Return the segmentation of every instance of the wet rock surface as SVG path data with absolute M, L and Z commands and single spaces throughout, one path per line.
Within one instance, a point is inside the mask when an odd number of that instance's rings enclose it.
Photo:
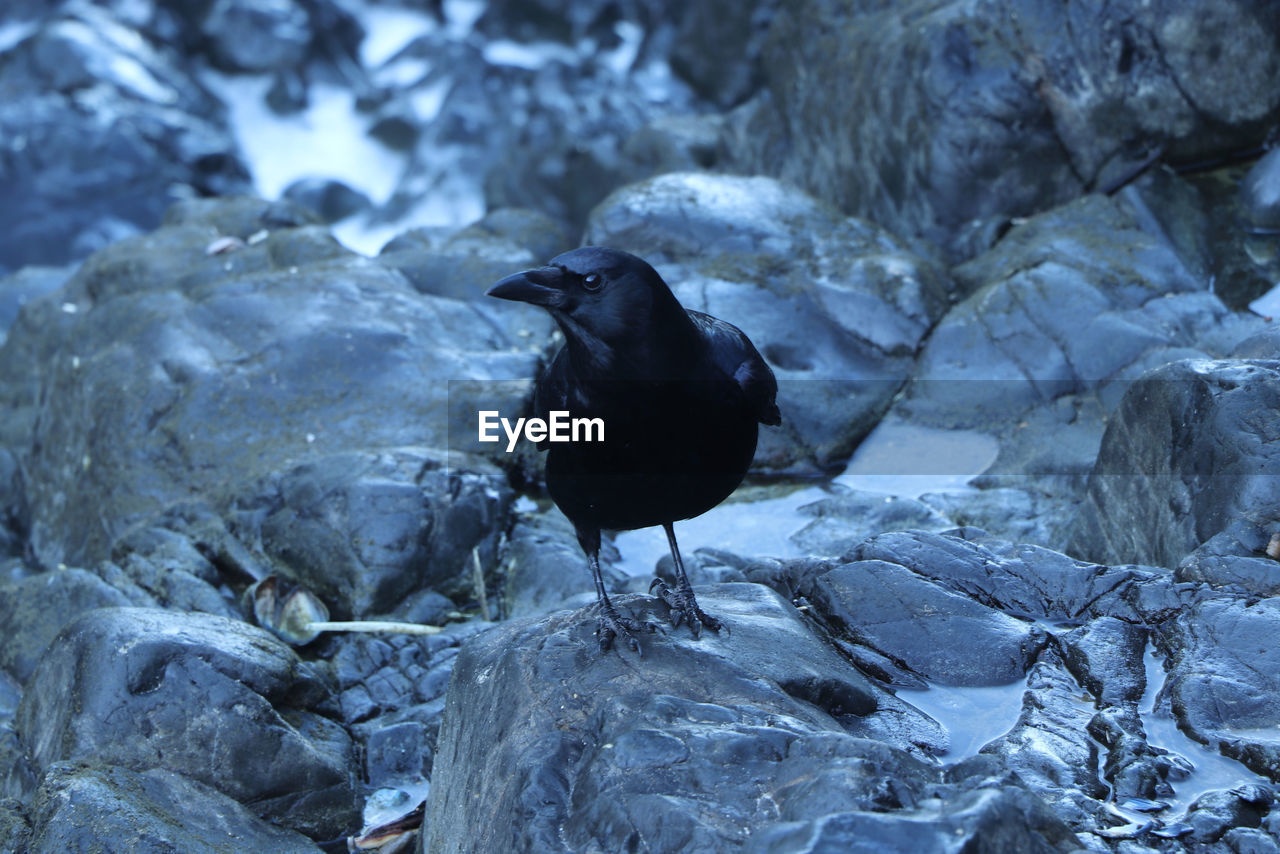
M 767 83 L 763 97 L 740 116 L 741 130 L 730 139 L 742 168 L 781 176 L 900 234 L 921 234 L 959 256 L 971 255 L 974 241 L 981 248 L 1002 222 L 1065 202 L 1083 190 L 1113 187 L 1151 157 L 1197 160 L 1210 151 L 1255 145 L 1280 110 L 1275 83 L 1280 72 L 1273 21 L 1264 4 L 1249 2 L 1182 4 L 1175 8 L 1125 3 L 1075 10 L 1031 0 L 1010 5 L 922 2 L 890 5 L 812 0 L 782 9 L 770 31 L 763 61 Z
M 63 631 L 28 682 L 14 722 L 33 766 L 44 775 L 55 762 L 86 760 L 140 770 L 163 769 L 188 776 L 254 808 L 257 814 L 281 825 L 322 838 L 339 834 L 357 817 L 353 743 L 344 728 L 315 709 L 327 695 L 319 680 L 287 647 L 260 629 L 223 618 L 150 609 L 109 608 L 90 611 Z
M 473 547 L 490 568 L 496 562 L 494 521 L 511 499 L 494 465 L 477 460 L 452 469 L 447 464 L 452 412 L 466 412 L 465 394 L 426 378 L 445 374 L 461 380 L 503 379 L 532 372 L 537 356 L 508 328 L 485 320 L 485 310 L 457 300 L 419 297 L 396 270 L 353 256 L 325 235 L 266 205 L 242 212 L 193 204 L 171 212 L 169 226 L 149 238 L 119 243 L 83 266 L 59 297 L 32 306 L 28 324 L 11 330 L 10 353 L 58 349 L 35 378 L 17 357 L 8 363 L 26 385 L 8 400 L 36 437 L 23 461 L 32 550 L 44 563 L 92 565 L 119 551 L 146 551 L 122 540 L 148 528 L 193 541 L 183 560 L 221 549 L 207 538 L 237 539 L 251 550 L 325 592 L 338 591 L 346 612 L 386 611 L 423 581 L 403 568 L 428 563 L 451 576 L 470 562 Z M 224 237 L 242 240 L 283 223 L 274 236 L 230 251 L 208 253 Z M 63 407 L 97 413 L 92 424 L 74 419 Z M 41 319 L 57 317 L 58 345 Z M 399 344 L 418 341 L 416 357 Z M 36 402 L 41 394 L 52 402 L 52 410 Z M 74 539 L 51 533 L 75 529 Z M 347 405 L 358 390 L 359 407 Z M 456 333 L 456 346 L 441 346 Z
M 1280 460 L 1277 456 L 1276 380 L 1280 375 L 1280 363 L 1272 361 L 1188 361 L 1174 362 L 1147 373 L 1128 393 L 1109 427 L 1089 481 L 1088 492 L 1073 540 L 1077 551 L 1106 560 L 1130 560 L 1174 565 L 1229 527 L 1253 525 L 1263 541 L 1277 528 L 1273 512 L 1280 497 Z M 1152 514 L 1141 520 L 1125 516 L 1121 506 L 1138 490 L 1156 499 L 1132 509 Z M 1135 422 L 1150 418 L 1150 426 L 1139 427 Z
M 0 55 L 0 135 L 6 139 L 0 185 L 0 270 L 10 271 L 28 264 L 63 264 L 119 239 L 155 227 L 178 194 L 233 193 L 250 189 L 249 177 L 226 125 L 224 107 L 195 80 L 172 49 L 154 44 L 101 8 L 90 4 L 68 4 L 67 10 L 42 21 L 28 38 Z
M 1275 781 L 1278 757 L 1272 734 L 1276 725 L 1275 678 L 1271 661 L 1277 654 L 1273 631 L 1279 604 L 1274 598 L 1257 601 L 1224 598 L 1200 604 L 1169 624 L 1168 642 L 1171 652 L 1170 678 L 1166 687 L 1175 714 L 1190 734 Z
M 1276 225 L 1277 25 L 1274 3 L 1106 4 L 792 2 L 389 3 L 354 0 L 18 2 L 0 8 L 0 677 L 0 851 L 315 851 L 408 815 L 383 851 L 708 851 L 1247 852 L 1280 850 L 1275 647 L 1280 550 L 1276 460 Z M 530 379 L 559 342 L 545 312 L 484 299 L 489 284 L 585 242 L 610 243 L 651 260 L 685 304 L 743 327 L 779 376 L 783 428 L 763 431 L 753 472 L 733 501 L 677 528 L 702 605 L 728 627 L 696 639 L 648 594 L 650 577 L 674 578 L 660 531 L 621 534 L 604 545 L 605 585 L 623 610 L 660 627 L 630 649 L 599 653 L 586 563 L 571 527 L 545 496 L 537 452 L 475 441 L 477 410 L 528 415 Z M 428 636 L 326 632 L 293 648 L 277 621 L 309 595 L 335 619 L 393 618 L 440 629 Z
M 717 587 L 702 603 L 730 625 L 729 635 L 693 641 L 678 630 L 645 638 L 642 661 L 596 655 L 590 644 L 594 623 L 583 611 L 556 614 L 540 622 L 520 621 L 488 633 L 465 648 L 456 665 L 436 766 L 424 845 L 427 850 L 541 849 L 547 847 L 737 847 L 761 821 L 803 817 L 819 783 L 807 779 L 817 764 L 835 780 L 847 775 L 854 784 L 840 794 L 850 806 L 895 805 L 936 774 L 917 757 L 933 723 L 860 674 L 808 631 L 792 607 L 767 588 L 734 583 Z M 464 805 L 476 793 L 514 818 L 475 833 L 467 831 Z M 886 764 L 904 769 L 892 783 L 858 771 Z M 650 616 L 652 601 L 626 597 L 618 605 Z M 798 658 L 785 666 L 774 650 L 785 645 Z M 533 646 L 522 641 L 521 635 L 539 638 Z
M 92 835 L 100 852 L 123 852 L 157 844 L 172 846 L 169 850 L 228 852 L 251 850 L 316 853 L 317 846 L 305 836 L 265 822 L 231 798 L 184 776 L 156 768 L 137 773 L 120 767 L 83 766 L 67 762 L 50 767 L 33 808 L 33 822 L 41 830 L 30 839 L 30 852 L 58 852 L 76 849 L 87 835 Z

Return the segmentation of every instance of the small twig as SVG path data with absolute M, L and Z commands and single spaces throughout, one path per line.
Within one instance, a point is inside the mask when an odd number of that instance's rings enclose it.
M 471 555 L 473 560 L 473 576 L 480 612 L 481 619 L 487 622 L 491 621 L 487 598 L 487 594 L 483 570 L 477 549 L 473 548 Z
M 307 629 L 316 631 L 384 632 L 405 634 L 430 635 L 442 632 L 442 627 L 431 625 L 426 625 L 393 621 L 314 621 L 305 625 Z

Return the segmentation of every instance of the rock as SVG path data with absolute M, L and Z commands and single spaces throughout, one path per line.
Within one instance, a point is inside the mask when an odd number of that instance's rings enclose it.
M 206 231 L 212 228 L 212 236 L 232 237 L 247 242 L 256 236 L 284 229 L 297 229 L 320 223 L 315 212 L 286 198 L 271 202 L 254 196 L 242 195 L 223 198 L 190 199 L 176 203 L 165 212 L 163 225 L 168 226 L 188 226 Z M 172 275 L 178 276 L 177 271 L 186 260 L 168 253 L 154 252 L 144 256 L 148 263 L 136 273 L 138 287 L 155 288 L 159 275 L 159 267 L 169 263 L 175 266 Z M 153 235 L 163 247 L 183 246 L 190 235 L 180 229 Z M 107 265 L 107 272 L 118 274 L 132 251 L 125 249 L 124 258 L 116 258 L 116 265 Z M 210 265 L 202 272 L 207 276 L 229 272 L 223 258 L 223 265 Z M 234 244 L 229 247 L 205 246 L 208 255 L 221 255 L 226 250 L 244 248 Z M 105 289 L 112 292 L 120 290 L 120 282 L 108 284 Z M 259 254 L 249 269 L 261 267 L 263 259 Z M 330 242 L 339 255 L 343 254 L 334 240 Z M 242 264 L 233 264 L 232 269 L 247 269 Z M 246 258 L 242 256 L 232 256 L 242 262 Z M 173 240 L 161 240 L 162 235 Z
M 700 591 L 700 604 L 726 621 L 732 631 L 695 640 L 680 631 L 644 636 L 642 667 L 636 667 L 629 651 L 601 654 L 596 648 L 591 611 L 560 612 L 539 620 L 506 623 L 469 643 L 459 655 L 449 693 L 425 820 L 424 850 L 483 851 L 497 846 L 518 851 L 573 849 L 735 850 L 751 832 L 778 820 L 800 820 L 832 808 L 895 810 L 915 804 L 934 773 L 929 764 L 909 754 L 938 735 L 931 722 L 860 675 L 807 630 L 792 607 L 762 586 L 730 583 Z M 478 799 L 496 805 L 507 821 L 470 822 L 462 805 Z M 643 617 L 657 616 L 652 599 L 621 597 L 616 605 Z
M 378 107 L 375 120 L 369 129 L 369 135 L 393 151 L 406 151 L 412 149 L 419 136 L 418 115 L 413 102 L 407 98 L 394 98 Z
M 1140 627 L 1112 617 L 1103 616 L 1092 620 L 1086 625 L 1063 636 L 1064 662 L 1074 676 L 1101 704 L 1135 706 L 1142 698 L 1146 685 L 1143 657 L 1146 645 L 1146 632 Z
M 1108 791 L 1098 776 L 1099 758 L 1098 746 L 1089 736 L 1088 725 L 1093 715 L 1092 702 L 1078 700 L 1080 690 L 1055 652 L 1050 651 L 1041 656 L 1028 676 L 1022 711 L 1017 722 L 1009 732 L 983 747 L 981 752 L 1001 757 L 1008 768 L 1015 771 L 1029 789 L 1041 793 L 1050 803 L 1059 817 L 1076 829 L 1092 829 L 1099 824 L 1106 827 L 1106 812 L 1099 801 L 1106 798 Z
M 0 55 L 0 138 L 4 139 L 5 163 L 0 186 L 0 271 L 32 264 L 58 265 L 79 259 L 113 241 L 157 226 L 174 193 L 193 195 L 243 192 L 250 180 L 226 123 L 223 107 L 185 70 L 177 53 L 153 44 L 100 8 L 86 3 L 44 20 L 32 36 Z
M 713 170 L 719 159 L 718 149 L 722 120 L 718 114 L 659 116 L 633 133 L 625 142 L 623 152 L 632 164 L 632 172 L 647 175 L 705 170 Z
M 371 730 L 365 748 L 365 778 L 372 787 L 421 784 L 430 772 L 431 751 L 427 745 L 427 727 L 416 720 L 400 723 Z
M 24 487 L 15 455 L 8 449 L 0 447 L 0 565 L 4 565 L 6 557 L 11 561 L 19 561 L 23 549 L 29 524 Z M 6 571 L 0 577 L 17 579 L 18 575 L 10 576 Z
M 19 854 L 30 850 L 31 833 L 30 826 L 20 802 L 7 798 L 0 801 L 0 851 L 4 854 Z
M 218 67 L 226 71 L 255 73 L 300 65 L 305 56 L 312 37 L 307 11 L 296 0 L 252 0 L 213 0 L 201 23 L 201 34 L 206 40 L 211 58 Z
M 4 342 L 8 331 L 22 306 L 30 300 L 52 293 L 62 286 L 73 272 L 69 269 L 62 267 L 49 267 L 27 266 L 0 280 L 0 347 Z
M 1059 550 L 1065 548 L 1070 527 L 1074 522 L 1077 489 L 1071 484 L 1059 485 L 1046 478 L 1037 478 L 1034 484 L 1021 487 L 1003 486 L 984 486 L 970 490 L 922 494 L 918 500 L 951 521 L 953 526 L 982 529 L 1001 539 Z M 979 483 L 970 482 L 970 486 L 978 487 Z
M 1239 204 L 1246 227 L 1259 233 L 1274 233 L 1280 230 L 1280 149 L 1273 149 L 1257 161 L 1250 169 L 1241 184 Z
M 385 210 L 390 218 L 406 214 L 428 197 L 459 212 L 512 207 L 535 208 L 578 231 L 591 209 L 618 185 L 648 176 L 638 160 L 624 152 L 624 145 L 636 132 L 660 117 L 696 112 L 697 98 L 669 69 L 665 61 L 644 52 L 661 44 L 641 30 L 624 26 L 622 39 L 613 32 L 615 3 L 603 12 L 606 38 L 574 39 L 572 49 L 545 42 L 532 47 L 503 38 L 483 47 L 475 42 L 451 41 L 443 31 L 418 38 L 374 73 L 388 80 L 388 100 L 408 105 L 396 115 L 419 130 L 404 174 Z M 448 75 L 423 71 L 424 64 L 431 69 L 448 68 Z M 486 20 L 500 13 L 498 7 L 487 7 Z M 582 11 L 593 16 L 599 3 Z
M 363 193 L 338 180 L 322 178 L 305 178 L 292 182 L 283 192 L 284 197 L 316 212 L 324 223 L 334 223 L 368 209 L 372 204 L 370 199 Z
M 31 854 L 89 850 L 117 854 L 144 849 L 159 852 L 201 851 L 231 854 L 248 850 L 282 852 L 318 852 L 316 845 L 304 836 L 259 819 L 250 810 L 215 789 L 170 771 L 156 768 L 136 772 L 120 767 L 58 762 L 50 768 L 32 809 Z
M 567 607 L 574 598 L 590 592 L 589 576 L 585 555 L 577 540 L 572 524 L 558 511 L 519 516 L 511 532 L 506 555 L 506 570 L 503 594 L 506 615 L 512 618 L 525 617 Z M 614 566 L 620 556 L 612 542 L 607 539 L 602 542 L 600 560 L 607 591 L 612 593 L 624 592 L 630 579 Z
M 18 731 L 37 771 L 48 775 L 58 761 L 86 760 L 142 772 L 158 768 L 180 774 L 219 791 L 278 825 L 324 839 L 343 833 L 358 821 L 354 750 L 345 729 L 313 710 L 326 692 L 315 676 L 289 649 L 264 631 L 236 621 L 203 614 L 178 614 L 149 609 L 113 608 L 88 612 L 69 625 L 51 646 L 28 683 L 17 717 Z
M 1175 570 L 1175 578 L 1180 581 L 1208 583 L 1217 589 L 1226 589 L 1267 598 L 1280 593 L 1280 579 L 1277 575 L 1277 558 L 1272 556 L 1276 551 L 1271 542 L 1280 530 L 1270 530 L 1273 525 L 1257 525 L 1246 519 L 1236 519 L 1185 557 Z
M 1007 614 L 1070 623 L 1104 615 L 1134 622 L 1161 620 L 1195 599 L 1189 585 L 1174 585 L 1169 577 L 1150 567 L 1104 566 L 1078 561 L 1060 553 L 1032 545 L 1009 543 L 970 529 L 960 529 L 945 533 L 893 532 L 871 537 L 845 555 L 844 560 L 879 560 L 899 565 Z
M 1271 805 L 1272 798 L 1268 796 L 1262 804 L 1250 804 L 1233 791 L 1210 791 L 1198 797 L 1188 810 L 1186 820 L 1193 828 L 1191 839 L 1205 843 L 1216 843 L 1232 828 L 1255 828 L 1260 825 L 1262 812 Z
M 707 548 L 698 548 L 691 553 L 682 555 L 687 577 L 693 585 L 747 582 L 747 578 L 740 568 L 744 559 L 723 550 Z M 678 582 L 672 557 L 669 553 L 658 558 L 653 575 L 673 586 Z M 648 592 L 651 581 L 643 575 L 629 577 L 625 585 L 626 592 Z
M 1243 359 L 1280 359 L 1280 326 L 1272 323 L 1256 334 L 1251 336 L 1240 342 L 1230 354 L 1233 357 Z
M 97 608 L 129 605 L 130 601 L 125 595 L 91 574 L 79 569 L 68 569 L 34 575 L 17 582 L 0 587 L 0 625 L 6 626 L 6 641 L 0 649 L 0 666 L 24 684 L 31 676 L 46 649 L 64 626 L 83 613 Z
M 848 212 L 874 220 L 900 235 L 922 235 L 960 258 L 973 254 L 975 233 L 996 231 L 1003 222 L 1063 203 L 1087 188 L 1109 189 L 1123 182 L 1152 157 L 1192 161 L 1255 146 L 1280 109 L 1280 63 L 1276 17 L 1256 2 L 1190 3 L 1169 7 L 1129 2 L 1079 9 L 1027 0 L 1008 6 L 990 3 L 843 4 L 809 0 L 782 6 L 769 32 L 762 60 L 768 93 L 742 110 L 726 140 L 737 171 L 762 172 L 796 182 Z
M 607 0 L 588 0 L 576 2 L 565 0 L 534 0 L 530 2 L 515 2 L 511 0 L 495 0 L 487 5 L 475 26 L 480 32 L 492 37 L 503 37 L 522 42 L 553 40 L 575 45 L 589 38 L 597 49 L 615 48 L 621 38 L 617 31 L 620 23 L 646 30 L 658 28 L 681 12 L 680 4 L 656 0 L 624 0 L 618 3 Z
M 133 528 L 164 525 L 185 536 L 194 524 L 173 509 L 203 503 L 230 531 L 270 571 L 287 573 L 340 600 L 328 602 L 335 615 L 387 612 L 407 594 L 440 578 L 445 593 L 471 586 L 473 547 L 491 571 L 496 561 L 496 529 L 513 496 L 498 468 L 468 453 L 501 453 L 473 442 L 478 409 L 520 409 L 527 385 L 507 388 L 493 380 L 533 376 L 538 357 L 497 310 L 415 292 L 395 269 L 352 255 L 318 227 L 296 224 L 309 216 L 292 206 L 243 199 L 181 205 L 155 235 L 116 244 L 84 264 L 59 297 L 30 304 L 0 355 L 0 392 L 13 415 L 3 430 L 22 451 L 33 552 L 43 565 L 125 562 L 115 544 Z
M 761 0 L 751 3 L 704 2 L 688 5 L 679 17 L 670 56 L 672 70 L 688 81 L 695 91 L 723 108 L 732 107 L 754 94 L 764 82 L 760 61 L 772 19 L 782 4 L 776 0 Z
M 1242 763 L 1258 773 L 1280 783 L 1280 753 L 1272 734 L 1280 722 L 1280 709 L 1274 699 L 1280 690 L 1277 678 L 1280 649 L 1276 642 L 1280 620 L 1280 600 L 1272 598 L 1258 601 L 1224 596 L 1192 606 L 1164 627 L 1165 640 L 1171 651 L 1169 673 L 1163 692 L 1168 695 L 1180 727 L 1193 738 Z
M 755 463 L 759 470 L 809 473 L 830 470 L 846 461 L 856 443 L 872 428 L 912 369 L 915 352 L 946 306 L 949 283 L 940 267 L 915 253 L 916 247 L 891 237 L 868 223 L 845 218 L 803 193 L 769 179 L 676 172 L 618 190 L 593 212 L 584 241 L 627 249 L 656 265 L 686 308 L 707 312 L 737 325 L 747 333 L 778 376 L 782 429 L 762 432 Z
M 1110 617 L 1098 617 L 1085 625 L 1060 636 L 1063 661 L 1074 680 L 1087 691 L 1097 708 L 1086 726 L 1088 734 L 1107 751 L 1099 773 L 1110 787 L 1113 800 L 1119 804 L 1131 799 L 1158 804 L 1176 794 L 1171 782 L 1182 780 L 1189 762 L 1149 743 L 1139 705 L 1148 686 L 1144 659 L 1147 632 L 1142 627 Z
M 273 112 L 282 116 L 295 114 L 305 110 L 309 103 L 309 93 L 306 81 L 297 69 L 280 69 L 274 74 L 271 86 L 264 97 L 264 101 Z
M 458 232 L 456 238 L 459 243 L 488 236 L 500 241 L 506 241 L 527 249 L 535 259 L 548 260 L 556 255 L 575 247 L 576 240 L 572 239 L 562 223 L 535 210 L 524 208 L 498 208 L 489 212 L 482 218 Z
M 544 264 L 552 257 L 570 248 L 568 240 L 560 226 L 548 217 L 533 210 L 507 208 L 495 212 L 461 230 L 414 229 L 399 235 L 384 246 L 378 258 L 379 262 L 402 272 L 419 292 L 460 299 L 493 302 L 484 298 L 485 290 L 500 279 L 515 272 Z M 552 327 L 544 311 L 528 310 L 502 313 L 520 319 L 524 333 L 521 337 L 531 346 L 540 346 Z
M 471 637 L 493 627 L 491 623 L 475 620 L 464 623 L 450 623 L 441 633 L 423 638 L 389 634 L 379 636 L 363 634 L 335 635 L 323 642 L 338 685 L 336 703 L 343 721 L 363 747 L 366 781 L 370 787 L 396 789 L 408 793 L 422 792 L 430 778 L 437 749 L 446 692 L 460 646 Z
M 176 561 L 157 562 L 135 553 L 127 553 L 119 563 L 104 562 L 95 567 L 95 573 L 113 586 L 129 595 L 131 603 L 180 611 L 196 611 L 238 619 L 243 617 L 229 592 L 224 593 L 204 579 L 191 572 Z
M 442 699 L 450 676 L 457 647 L 471 634 L 488 627 L 487 623 L 451 625 L 444 633 L 424 639 L 395 635 L 367 635 L 362 633 L 335 636 L 330 642 L 328 655 L 331 659 L 339 691 L 337 699 L 345 723 L 349 725 L 366 724 L 378 716 L 398 712 Z M 430 728 L 433 745 L 440 709 L 435 709 L 437 719 Z
M 0 769 L 4 769 L 0 776 L 0 805 L 7 799 L 13 799 L 23 806 L 29 804 L 39 784 L 39 776 L 29 759 L 20 738 L 11 725 L 21 693 L 19 691 L 12 699 L 14 707 L 6 708 L 4 716 L 5 724 L 0 726 Z
M 841 488 L 834 496 L 799 507 L 798 512 L 814 519 L 789 538 L 809 555 L 836 557 L 852 549 L 868 536 L 887 531 L 914 530 L 945 530 L 955 527 L 954 523 L 920 501 L 909 498 Z
M 496 566 L 498 541 L 512 493 L 497 476 L 449 471 L 438 456 L 412 446 L 374 452 L 321 455 L 282 472 L 274 472 L 236 497 L 229 512 L 237 538 L 286 565 L 295 579 L 332 604 L 331 612 L 341 618 L 390 612 L 410 593 L 428 587 L 448 597 L 466 596 L 475 591 L 474 560 L 479 559 L 483 568 Z
M 1275 854 L 1280 851 L 1280 845 L 1272 835 L 1261 829 L 1247 828 L 1232 828 L 1222 835 L 1222 840 L 1234 854 Z
M 1212 295 L 1199 293 L 1208 283 L 1197 279 L 1166 239 L 1149 235 L 1136 224 L 1134 215 L 1115 199 L 1091 196 L 1036 217 L 1009 232 L 993 249 L 954 270 L 961 289 L 972 294 L 948 313 L 928 339 L 900 412 L 912 419 L 943 428 L 969 427 L 1005 434 L 1027 411 L 1067 395 L 1097 394 L 1108 410 L 1144 368 L 1187 354 L 1213 353 L 1196 348 L 1215 325 L 1230 321 L 1230 314 Z M 1070 458 L 1052 457 L 1035 466 L 1035 473 L 1068 474 L 1089 467 L 1103 428 L 1100 411 L 1087 420 L 1092 432 L 1068 442 L 1077 452 Z M 1059 442 L 1046 441 L 1042 431 L 1055 428 L 1044 422 L 1038 431 L 1028 431 L 1043 453 Z M 1055 432 L 1073 428 L 1073 413 L 1064 413 Z M 1239 327 L 1240 338 L 1251 333 Z
M 22 694 L 21 684 L 6 672 L 0 670 L 0 724 L 6 725 L 10 723 L 15 713 Z
M 1131 385 L 1109 424 L 1072 539 L 1073 552 L 1108 562 L 1128 561 L 1175 566 L 1199 546 L 1237 521 L 1261 526 L 1273 524 L 1280 464 L 1280 419 L 1276 415 L 1280 392 L 1280 363 L 1265 361 L 1224 361 L 1191 360 L 1175 362 L 1151 372 Z
M 975 686 L 1007 684 L 1022 678 L 1046 642 L 1044 633 L 1029 622 L 1016 619 L 916 575 L 903 566 L 870 559 L 846 564 L 816 578 L 811 600 L 815 610 L 824 620 L 848 634 L 854 641 L 902 664 L 928 681 L 946 685 Z

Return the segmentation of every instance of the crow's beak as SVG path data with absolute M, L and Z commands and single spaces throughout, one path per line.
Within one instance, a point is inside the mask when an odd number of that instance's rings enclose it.
M 548 308 L 555 308 L 564 304 L 566 294 L 561 288 L 563 280 L 563 271 L 557 267 L 544 267 L 525 271 L 506 277 L 488 289 L 485 295 L 502 299 L 524 302 Z

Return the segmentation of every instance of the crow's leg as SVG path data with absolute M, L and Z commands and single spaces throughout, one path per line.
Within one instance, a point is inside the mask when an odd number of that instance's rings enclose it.
M 678 547 L 672 523 L 668 522 L 663 525 L 667 536 L 674 563 L 677 583 L 674 590 L 659 578 L 655 578 L 650 588 L 651 593 L 663 600 L 670 607 L 670 617 L 673 627 L 678 627 L 683 621 L 687 621 L 694 636 L 698 638 L 702 625 L 718 632 L 723 626 L 723 622 L 703 612 L 697 603 L 692 586 L 688 579 Z
M 599 562 L 600 530 L 578 528 L 577 533 L 580 544 L 587 556 L 597 595 L 599 614 L 597 618 L 597 636 L 602 651 L 609 651 L 616 637 L 621 637 L 629 648 L 641 655 L 640 645 L 633 632 L 655 632 L 656 625 L 618 613 L 607 595 Z

